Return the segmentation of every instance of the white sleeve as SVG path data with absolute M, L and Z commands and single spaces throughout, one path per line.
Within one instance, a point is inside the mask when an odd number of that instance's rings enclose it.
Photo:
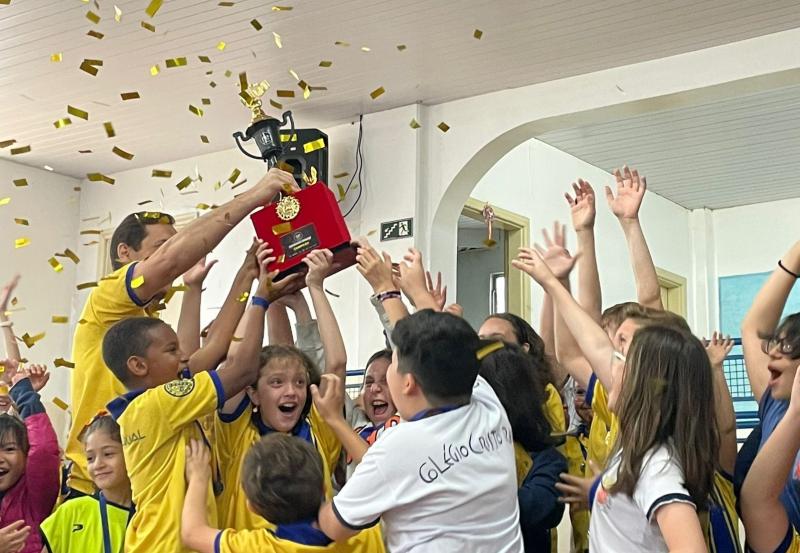
M 651 456 L 645 459 L 633 498 L 635 502 L 646 515 L 648 520 L 652 521 L 657 510 L 664 505 L 677 502 L 686 503 L 696 507 L 689 493 L 685 487 L 682 471 L 677 462 L 670 454 L 668 448 L 662 447 L 653 452 Z
M 332 504 L 334 512 L 340 523 L 344 526 L 354 530 L 359 530 L 372 526 L 378 522 L 383 513 L 396 506 L 394 487 L 387 479 L 381 468 L 387 457 L 383 442 L 376 442 L 367 452 L 360 463 L 339 493 L 333 499 Z

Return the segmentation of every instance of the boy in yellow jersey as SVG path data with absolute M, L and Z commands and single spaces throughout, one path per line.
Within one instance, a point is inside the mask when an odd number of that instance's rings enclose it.
M 276 522 L 277 526 L 268 530 L 263 528 L 247 530 L 219 529 L 209 523 L 203 500 L 211 475 L 209 451 L 201 442 L 194 440 L 186 448 L 186 476 L 188 487 L 183 507 L 181 533 L 184 545 L 200 553 L 248 553 L 258 551 L 268 551 L 276 553 L 309 553 L 328 550 L 333 553 L 383 553 L 384 547 L 378 525 L 362 532 L 360 540 L 334 543 L 319 529 L 316 518 L 325 493 L 322 462 L 315 448 L 307 440 L 279 433 L 273 433 L 263 437 L 250 448 L 244 460 L 241 483 L 247 497 L 247 504 L 261 518 Z
M 246 317 L 244 337 L 236 351 L 228 353 L 225 368 L 219 372 L 212 370 L 221 360 L 207 355 L 203 347 L 188 360 L 188 370 L 181 371 L 185 378 L 177 379 L 182 357 L 175 332 L 166 324 L 156 319 L 136 318 L 120 321 L 107 332 L 103 342 L 103 354 L 107 365 L 130 391 L 110 403 L 108 408 L 121 427 L 123 446 L 136 511 L 126 532 L 126 553 L 149 551 L 187 552 L 180 542 L 180 512 L 185 491 L 183 476 L 185 447 L 190 438 L 204 439 L 199 419 L 223 405 L 226 397 L 237 394 L 256 377 L 258 352 L 263 339 L 264 311 L 270 302 L 289 290 L 296 278 L 289 277 L 279 282 L 271 282 L 277 273 L 267 273 L 265 266 L 275 260 L 263 243 L 258 249 L 257 258 L 261 272 L 257 291 Z M 218 492 L 222 483 L 217 481 L 214 490 L 207 486 L 203 507 L 216 520 L 214 492 Z
M 284 188 L 297 189 L 292 174 L 272 168 L 256 186 L 176 232 L 173 217 L 157 212 L 138 212 L 126 216 L 112 235 L 110 253 L 114 273 L 100 280 L 87 299 L 74 335 L 72 357 L 76 367 L 71 373 L 71 396 L 72 422 L 66 448 L 66 456 L 72 465 L 69 483 L 73 496 L 93 493 L 93 487 L 87 471 L 87 463 L 79 434 L 92 417 L 115 397 L 125 392 L 125 387 L 104 365 L 101 349 L 103 336 L 112 325 L 125 318 L 147 316 L 146 307 L 159 304 L 175 278 L 185 273 L 207 254 L 243 219 L 254 209 L 269 202 Z

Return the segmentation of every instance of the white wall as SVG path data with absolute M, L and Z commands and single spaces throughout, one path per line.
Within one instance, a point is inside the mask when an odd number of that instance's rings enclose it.
M 45 337 L 29 349 L 23 343 L 19 344 L 22 356 L 32 362 L 49 364 L 52 373 L 51 382 L 43 392 L 44 396 L 68 399 L 69 368 L 53 368 L 53 360 L 57 358 L 71 359 L 71 324 L 52 323 L 51 319 L 53 315 L 69 316 L 72 324 L 75 319 L 70 307 L 70 301 L 75 289 L 76 270 L 87 262 L 83 258 L 78 266 L 68 259 L 58 258 L 64 269 L 57 274 L 47 261 L 57 252 L 63 252 L 67 247 L 81 256 L 78 246 L 79 193 L 73 189 L 81 184 L 78 180 L 47 171 L 0 159 L 0 198 L 11 197 L 10 203 L 0 207 L 0 257 L 3 261 L 0 270 L 0 279 L 4 284 L 16 273 L 21 273 L 23 277 L 14 295 L 19 299 L 17 306 L 10 309 L 16 335 L 46 333 Z M 30 244 L 22 248 L 14 248 L 17 238 L 30 238 Z M 28 179 L 28 187 L 15 187 L 11 181 L 22 178 Z M 28 219 L 29 227 L 15 224 L 14 218 Z
M 505 244 L 506 232 L 495 228 L 492 235 L 496 243 L 492 248 L 486 248 L 483 243 L 487 236 L 486 230 L 459 228 L 458 232 L 457 283 L 458 287 L 456 301 L 464 309 L 464 317 L 474 329 L 478 330 L 483 322 L 491 313 L 490 296 L 489 298 L 491 273 L 505 272 Z M 462 248 L 480 248 L 465 251 L 461 251 Z M 454 299 L 450 298 L 448 303 L 452 303 Z

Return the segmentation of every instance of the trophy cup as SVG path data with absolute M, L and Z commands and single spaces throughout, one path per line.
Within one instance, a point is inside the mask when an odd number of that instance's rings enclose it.
M 351 245 L 351 238 L 335 197 L 324 181 L 327 177 L 327 136 L 316 129 L 296 129 L 291 111 L 284 112 L 281 121 L 264 113 L 261 100 L 269 85 L 263 81 L 249 87 L 239 95 L 252 114 L 251 124 L 244 133 L 237 131 L 233 135 L 240 150 L 249 157 L 265 161 L 270 168 L 277 167 L 292 172 L 301 190 L 293 193 L 288 187 L 271 203 L 251 215 L 257 236 L 270 245 L 277 259 L 272 268 L 280 271 L 278 278 L 297 272 L 304 273 L 308 267 L 301 261 L 313 249 L 330 249 L 334 254 L 332 274 L 355 264 L 355 250 Z M 254 155 L 244 149 L 242 143 L 253 139 L 261 155 Z M 288 123 L 290 127 L 288 133 L 280 130 Z

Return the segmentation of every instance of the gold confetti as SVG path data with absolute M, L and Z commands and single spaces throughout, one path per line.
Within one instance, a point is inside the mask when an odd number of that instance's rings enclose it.
M 344 199 L 346 194 L 343 185 L 339 184 L 337 184 L 338 191 L 339 195 L 339 202 L 340 202 Z
M 69 319 L 68 316 L 54 315 L 51 318 L 51 322 L 55 324 L 63 324 L 68 323 Z
M 146 9 L 145 12 L 150 18 L 154 17 L 163 4 L 163 0 L 152 0 Z
M 381 86 L 376 89 L 370 93 L 370 95 L 373 100 L 376 99 L 385 93 L 385 89 Z
M 285 98 L 294 98 L 296 93 L 292 90 L 277 90 L 276 93 L 278 97 Z
M 29 349 L 33 347 L 37 342 L 44 338 L 46 334 L 44 332 L 31 336 L 26 332 L 21 338 L 21 339 Z
M 28 184 L 27 179 L 23 178 L 19 179 L 17 179 L 13 180 L 14 185 L 17 187 L 23 187 L 28 186 Z
M 111 185 L 115 184 L 115 179 L 111 177 L 105 175 L 101 173 L 91 173 L 87 174 L 88 181 L 97 182 L 105 182 Z
M 249 297 L 249 292 L 245 291 L 244 293 L 243 291 L 237 299 L 240 303 L 242 303 L 246 302 Z
M 121 22 L 122 13 L 121 9 L 118 6 L 114 5 L 115 16 L 114 17 L 117 22 Z
M 223 1 L 218 3 L 218 6 L 227 7 L 232 7 L 236 4 L 234 2 L 230 1 Z
M 290 6 L 281 6 L 275 5 L 277 6 L 272 6 L 272 11 L 290 11 L 294 8 Z
M 112 122 L 104 122 L 103 125 L 108 138 L 113 138 L 111 137 L 117 136 L 116 135 Z
M 226 70 L 224 73 L 225 77 L 228 78 L 229 78 L 232 74 L 231 70 Z
M 80 263 L 80 259 L 71 249 L 67 248 L 62 254 L 57 253 L 56 256 L 59 257 L 64 257 L 68 258 L 74 262 L 76 264 Z
M 209 57 L 207 56 L 198 56 L 198 58 L 201 62 L 206 63 L 211 63 L 211 61 Z
M 75 107 L 68 105 L 67 107 L 67 111 L 69 114 L 82 119 L 87 120 L 89 119 L 89 114 L 85 111 Z
M 208 144 L 209 142 L 209 140 L 207 136 L 205 135 L 200 135 L 201 142 Z
M 444 133 L 448 132 L 450 128 L 451 127 L 444 122 L 440 122 L 437 126 L 437 128 L 438 128 Z
M 178 190 L 182 190 L 189 186 L 192 182 L 192 178 L 187 176 L 179 182 L 176 186 Z
M 86 18 L 93 22 L 94 24 L 98 24 L 101 20 L 100 16 L 95 13 L 91 11 L 87 11 Z
M 366 46 L 363 46 L 359 49 L 364 52 L 370 52 L 371 50 L 370 48 Z
M 195 106 L 190 104 L 189 107 L 189 111 L 193 113 L 199 117 L 202 117 L 204 112 L 203 111 L 203 110 Z
M 199 203 L 196 205 L 196 209 L 202 210 L 206 210 L 210 209 L 211 206 L 205 203 Z
M 479 29 L 475 29 L 473 36 L 474 38 L 479 40 L 482 38 L 483 34 L 483 32 Z
M 15 155 L 27 153 L 31 151 L 31 147 L 30 145 L 22 147 L 14 148 L 13 147 L 10 151 L 11 155 Z
M 63 59 L 62 52 L 57 52 L 59 53 L 53 53 L 50 57 L 50 61 L 53 62 L 61 62 Z
M 283 105 L 280 103 L 272 99 L 270 99 L 269 102 L 271 106 L 277 109 L 283 109 Z
M 282 41 L 281 37 L 278 33 L 274 32 L 273 33 L 274 41 L 278 48 L 282 48 Z
M 2 197 L 4 198 L 0 198 L 0 206 L 4 206 L 9 204 L 11 200 L 11 198 L 9 197 Z
M 146 201 L 138 202 L 137 205 L 142 206 L 151 203 L 153 203 L 153 200 L 144 200 Z
M 141 275 L 131 280 L 131 288 L 136 289 L 140 287 L 144 284 L 144 277 L 145 276 Z
M 213 81 L 210 81 L 209 84 L 212 88 L 214 88 L 218 85 Z
M 157 64 L 152 66 L 151 66 L 150 70 L 151 76 L 155 76 L 159 74 L 160 73 L 160 69 L 158 65 Z
M 421 128 L 421 124 L 414 118 L 413 117 L 409 124 L 409 126 L 413 129 L 417 129 Z
M 90 150 L 79 150 L 78 153 L 82 154 L 86 154 L 94 152 L 93 151 L 89 149 Z
M 166 67 L 169 68 L 185 66 L 187 65 L 187 58 L 183 57 L 174 58 L 165 60 Z
M 87 36 L 90 36 L 95 38 L 100 39 L 104 38 L 104 34 L 97 31 L 91 30 L 87 32 Z
M 156 32 L 156 30 L 155 26 L 145 21 L 141 21 L 141 27 L 142 27 L 151 32 Z
M 350 45 L 350 43 L 343 41 L 337 41 L 334 43 L 336 46 L 349 47 Z
M 63 271 L 63 265 L 54 257 L 52 257 L 48 259 L 48 263 L 50 264 L 54 271 L 58 273 L 59 272 Z
M 53 397 L 51 401 L 62 410 L 67 411 L 69 406 L 66 402 L 58 397 Z M 70 368 L 74 368 L 74 363 L 70 363 L 66 361 L 61 358 L 54 360 L 55 366 L 66 366 Z M 59 362 L 65 363 L 63 365 L 59 364 Z
M 22 237 L 24 238 L 19 238 L 15 240 L 15 249 L 23 248 L 24 247 L 28 246 L 31 242 L 29 238 L 28 238 Z
M 83 290 L 90 288 L 97 287 L 98 285 L 99 284 L 95 281 L 91 281 L 93 282 L 87 282 L 79 284 L 75 288 L 80 291 Z M 86 324 L 84 323 L 80 323 L 79 321 L 79 324 Z
M 216 47 L 219 51 L 223 51 L 226 47 L 226 43 L 224 41 L 220 41 L 217 45 Z
M 103 60 L 84 59 L 79 67 L 83 71 L 93 76 L 97 75 L 99 70 L 98 69 L 99 66 L 103 66 Z
M 367 237 L 377 234 L 377 229 L 372 229 L 374 230 L 370 230 L 367 234 Z
M 307 154 L 320 149 L 325 148 L 325 143 L 323 137 L 314 141 L 309 142 L 304 144 L 303 148 L 305 153 Z
M 14 222 L 19 225 L 24 226 L 29 226 L 29 222 L 27 219 L 21 218 L 14 218 Z
M 153 169 L 151 175 L 152 177 L 169 178 L 172 176 L 172 171 L 170 170 Z
M 54 123 L 55 128 L 59 129 L 71 124 L 71 119 L 69 118 L 64 118 L 56 120 Z
M 240 72 L 238 75 L 240 91 L 244 94 L 246 90 L 248 87 L 248 81 L 246 72 Z
M 241 172 L 238 168 L 235 168 L 232 172 L 230 176 L 228 177 L 227 181 L 234 183 L 239 176 L 240 176 Z
M 124 101 L 138 99 L 140 98 L 140 94 L 136 91 L 132 92 L 121 93 L 120 95 L 122 100 Z
M 231 190 L 233 190 L 240 186 L 245 185 L 243 184 L 247 183 L 247 179 L 246 178 L 244 179 L 238 183 L 234 184 L 231 188 Z
M 303 98 L 306 100 L 310 97 L 311 93 L 311 89 L 307 86 L 303 88 Z
M 319 67 L 327 68 L 331 67 L 333 62 L 328 60 L 324 60 L 319 62 Z
M 407 46 L 404 44 L 400 44 L 396 46 L 397 50 L 402 52 L 403 51 L 407 49 Z
M 17 142 L 13 139 L 10 140 L 2 141 L 0 141 L 0 148 L 5 148 Z
M 84 230 L 79 232 L 80 235 L 98 235 L 102 234 L 102 231 L 97 229 L 87 229 L 89 230 Z
M 134 158 L 134 154 L 132 154 L 121 149 L 116 146 L 112 147 L 112 152 L 118 156 L 122 158 L 130 161 Z
M 209 105 L 211 104 L 211 100 L 208 98 L 202 98 L 201 101 L 202 104 L 205 105 Z
M 261 24 L 257 19 L 254 19 L 250 21 L 250 24 L 258 31 L 262 30 L 263 26 Z
M 349 172 L 342 172 L 334 175 L 334 178 L 343 178 L 349 176 Z

